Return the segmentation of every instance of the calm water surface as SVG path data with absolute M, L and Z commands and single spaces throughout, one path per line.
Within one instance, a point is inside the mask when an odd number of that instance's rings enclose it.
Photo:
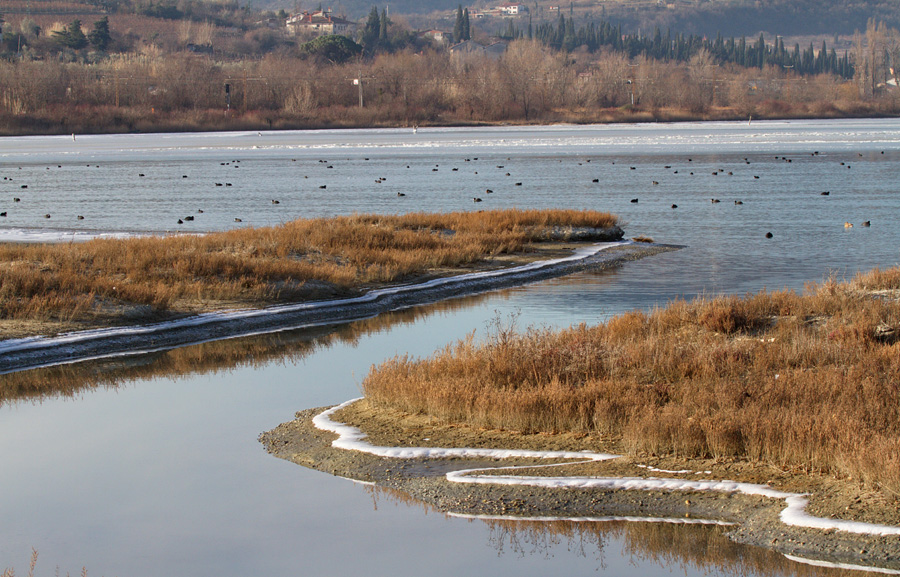
M 371 212 L 445 211 L 500 207 L 597 208 L 622 215 L 629 235 L 641 234 L 687 247 L 602 273 L 588 273 L 387 316 L 316 337 L 299 332 L 192 347 L 150 357 L 2 376 L 0 384 L 38 392 L 0 406 L 0 568 L 11 565 L 24 575 L 32 546 L 39 551 L 38 574 L 78 573 L 84 565 L 92 575 L 398 575 L 484 573 L 499 575 L 592 574 L 625 575 L 713 574 L 822 575 L 831 572 L 794 564 L 773 553 L 727 545 L 714 530 L 614 524 L 541 527 L 451 520 L 401 499 L 269 457 L 255 439 L 259 433 L 291 418 L 295 410 L 338 403 L 355 396 L 370 366 L 396 354 L 426 355 L 474 330 L 481 335 L 493 318 L 556 326 L 603 320 L 614 314 L 706 292 L 741 293 L 765 288 L 802 290 L 805 282 L 898 263 L 900 199 L 895 178 L 900 167 L 900 122 L 892 121 L 815 122 L 426 130 L 289 133 L 18 138 L 0 140 L 0 211 L 9 212 L 0 229 L 8 240 L 85 234 L 221 230 L 236 226 L 276 224 L 296 217 Z M 54 386 L 70 391 L 67 395 L 39 393 Z M 175 223 L 188 214 L 197 215 L 189 227 Z

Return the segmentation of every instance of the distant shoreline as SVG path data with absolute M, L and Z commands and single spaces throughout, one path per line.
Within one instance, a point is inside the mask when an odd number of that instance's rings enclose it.
M 0 137 L 132 134 L 166 134 L 247 131 L 342 130 L 367 129 L 413 128 L 413 124 L 374 120 L 367 123 L 345 122 L 302 122 L 286 117 L 266 122 L 251 114 L 246 118 L 225 117 L 218 114 L 206 115 L 203 123 L 195 122 L 193 112 L 176 112 L 164 117 L 161 113 L 149 114 L 120 125 L 100 126 L 89 123 L 78 125 L 64 119 L 55 124 L 48 121 L 41 124 L 41 130 L 36 130 L 23 119 L 19 128 L 6 128 L 0 132 Z M 418 128 L 444 128 L 522 126 L 548 126 L 564 124 L 581 125 L 629 124 L 738 121 L 878 119 L 898 118 L 899 115 L 861 107 L 852 112 L 821 114 L 808 113 L 778 114 L 756 112 L 749 116 L 730 109 L 722 109 L 703 114 L 673 108 L 633 109 L 600 109 L 590 114 L 570 115 L 564 114 L 532 120 L 518 119 L 498 121 L 449 119 L 445 121 L 420 121 L 415 124 Z

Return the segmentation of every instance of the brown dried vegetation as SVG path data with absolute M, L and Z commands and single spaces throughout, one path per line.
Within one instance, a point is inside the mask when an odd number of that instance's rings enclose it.
M 535 211 L 506 210 L 473 213 L 413 214 L 402 216 L 352 216 L 323 219 L 301 219 L 276 227 L 236 230 L 199 236 L 148 237 L 123 240 L 96 240 L 82 244 L 0 245 L 0 319 L 55 320 L 81 319 L 94 315 L 147 317 L 164 311 L 180 313 L 245 303 L 251 305 L 305 300 L 351 293 L 372 284 L 400 282 L 416 275 L 434 274 L 449 267 L 467 266 L 493 255 L 522 251 L 553 227 L 585 227 L 608 228 L 615 225 L 617 219 L 608 213 L 563 210 Z
M 57 59 L 0 61 L 0 135 L 20 134 L 272 129 L 366 126 L 458 125 L 489 123 L 580 123 L 823 117 L 894 116 L 900 111 L 900 95 L 895 91 L 861 89 L 859 83 L 828 75 L 802 77 L 783 67 L 750 68 L 715 64 L 708 54 L 686 63 L 662 62 L 640 56 L 631 60 L 616 52 L 564 55 L 534 41 L 517 40 L 500 59 L 426 50 L 377 55 L 373 60 L 335 65 L 318 64 L 282 53 L 230 61 L 192 53 L 168 52 L 149 43 L 140 51 L 118 54 L 89 65 Z M 185 23 L 163 20 L 152 26 L 137 16 L 113 15 L 110 24 L 126 37 L 129 30 L 143 30 L 174 51 L 180 35 L 194 32 L 176 29 Z M 246 52 L 226 44 L 254 44 L 239 38 L 228 38 L 220 28 L 211 42 L 229 52 Z M 361 75 L 365 80 L 361 89 L 347 80 Z M 229 111 L 223 86 L 231 87 Z M 358 106 L 361 90 L 365 106 Z
M 424 413 L 447 421 L 530 432 L 585 432 L 620 438 L 623 450 L 635 453 L 697 457 L 750 459 L 801 472 L 816 471 L 855 479 L 896 494 L 900 491 L 900 307 L 895 291 L 900 285 L 900 269 L 877 270 L 843 284 L 831 279 L 801 295 L 788 291 L 671 302 L 667 307 L 649 312 L 632 311 L 598 326 L 577 326 L 558 332 L 545 329 L 514 330 L 513 323 L 498 322 L 483 343 L 472 336 L 421 361 L 399 356 L 372 370 L 363 383 L 366 396 L 375 404 L 414 413 Z

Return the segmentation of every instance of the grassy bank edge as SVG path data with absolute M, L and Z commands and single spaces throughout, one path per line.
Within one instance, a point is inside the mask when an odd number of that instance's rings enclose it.
M 350 296 L 372 288 L 448 274 L 477 267 L 507 267 L 510 255 L 526 255 L 555 242 L 622 239 L 623 233 L 614 215 L 596 211 L 554 210 L 499 210 L 440 214 L 362 215 L 297 220 L 275 227 L 238 229 L 201 235 L 96 240 L 80 244 L 0 244 L 0 322 L 5 336 L 46 333 L 47 329 L 64 330 L 116 324 L 139 324 L 229 308 L 250 308 Z
M 594 327 L 581 325 L 560 331 L 530 328 L 522 331 L 500 321 L 482 342 L 470 337 L 421 360 L 398 356 L 373 369 L 363 382 L 364 395 L 377 407 L 433 417 L 436 421 L 539 434 L 564 433 L 619 437 L 624 454 L 672 458 L 736 460 L 761 463 L 782 470 L 828 475 L 856 483 L 893 498 L 900 494 L 900 268 L 870 272 L 844 284 L 831 279 L 799 295 L 791 291 L 677 301 L 651 312 L 633 311 Z

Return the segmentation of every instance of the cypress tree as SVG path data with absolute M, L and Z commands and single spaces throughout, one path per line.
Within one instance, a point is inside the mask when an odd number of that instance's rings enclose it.
M 471 38 L 470 18 L 467 6 L 463 11 L 463 30 L 464 40 L 470 40 Z
M 459 4 L 457 12 L 456 19 L 453 31 L 454 41 L 457 42 L 461 42 L 465 40 L 464 35 L 464 31 L 463 12 L 461 4 Z
M 388 25 L 389 23 L 387 15 L 386 8 L 384 8 L 380 19 L 379 34 L 379 43 L 385 46 L 389 44 L 388 31 Z
M 372 54 L 377 46 L 381 29 L 381 23 L 377 8 L 373 5 L 371 10 L 361 36 L 361 43 L 368 54 Z
M 570 17 L 566 22 L 565 30 L 563 38 L 563 44 L 566 51 L 572 51 L 575 47 L 576 41 L 576 37 L 574 27 L 574 18 Z

